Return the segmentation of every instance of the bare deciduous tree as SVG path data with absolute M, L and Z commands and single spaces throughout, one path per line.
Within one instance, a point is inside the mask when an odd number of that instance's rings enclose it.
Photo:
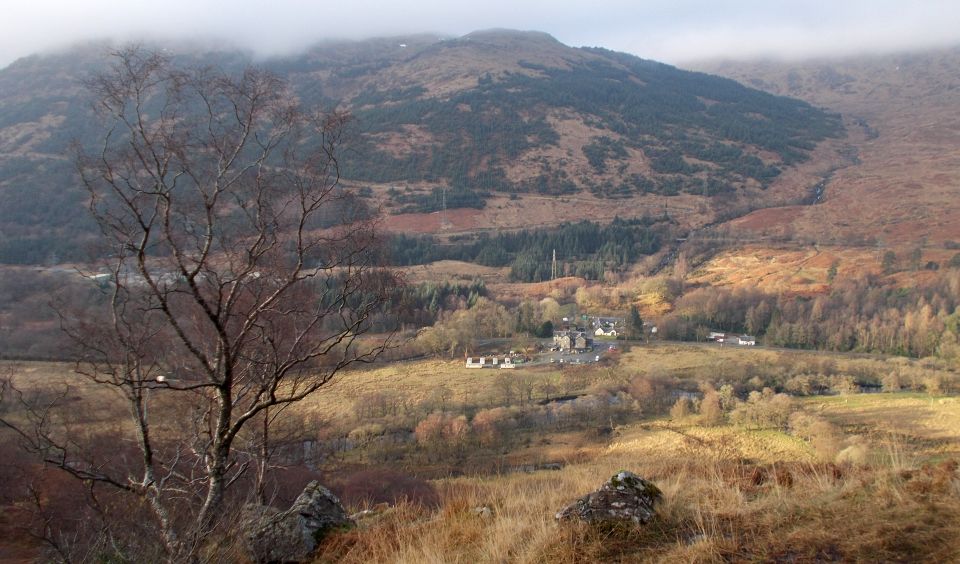
M 131 417 L 130 424 L 114 431 L 136 444 L 137 460 L 122 468 L 98 463 L 43 420 L 30 427 L 5 420 L 45 460 L 82 479 L 128 493 L 149 506 L 168 557 L 178 560 L 192 557 L 221 522 L 228 506 L 261 492 L 268 469 L 270 425 L 281 410 L 317 391 L 349 364 L 373 360 L 388 345 L 390 333 L 372 335 L 371 322 L 379 317 L 398 280 L 378 266 L 378 247 L 372 219 L 340 185 L 336 155 L 348 117 L 341 113 L 308 113 L 301 108 L 281 78 L 252 68 L 234 76 L 211 68 L 181 69 L 164 56 L 134 48 L 116 53 L 111 69 L 86 83 L 108 128 L 97 152 L 80 152 L 79 169 L 108 249 L 99 280 L 107 292 L 105 316 L 93 320 L 62 315 L 64 327 L 83 353 L 76 372 L 118 393 Z

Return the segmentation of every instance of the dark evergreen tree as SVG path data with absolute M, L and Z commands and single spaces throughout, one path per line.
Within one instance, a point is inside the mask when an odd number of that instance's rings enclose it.
M 634 337 L 643 336 L 643 320 L 636 305 L 631 305 L 629 313 L 629 330 Z

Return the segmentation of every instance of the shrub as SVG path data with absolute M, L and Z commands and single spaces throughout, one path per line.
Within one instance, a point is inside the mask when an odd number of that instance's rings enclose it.
M 811 376 L 807 374 L 801 374 L 792 377 L 785 382 L 784 387 L 788 392 L 794 395 L 803 396 L 812 395 L 814 389 L 813 380 Z
M 686 417 L 690 414 L 691 410 L 690 400 L 686 397 L 679 397 L 670 410 L 670 416 L 675 419 L 678 419 Z
M 384 435 L 385 429 L 383 425 L 376 423 L 370 423 L 355 428 L 348 433 L 348 439 L 354 442 L 357 446 L 362 447 L 370 443 L 375 438 Z
M 653 414 L 667 413 L 673 403 L 672 383 L 665 377 L 653 375 L 641 374 L 631 379 L 628 389 L 629 394 L 640 404 L 640 408 L 646 413 Z
M 503 445 L 505 441 L 510 435 L 509 431 L 515 427 L 517 423 L 512 410 L 505 408 L 499 407 L 478 411 L 472 420 L 471 428 L 479 443 L 484 446 Z
M 444 445 L 456 445 L 465 440 L 469 433 L 470 428 L 464 415 L 456 416 L 443 412 L 436 412 L 419 422 L 415 429 L 415 435 L 418 443 L 429 446 Z
M 836 455 L 835 460 L 838 464 L 843 463 L 857 465 L 861 466 L 866 465 L 869 459 L 869 446 L 862 442 L 857 441 L 844 448 Z
M 898 392 L 902 390 L 903 386 L 902 378 L 898 372 L 894 371 L 887 374 L 882 377 L 881 382 L 883 391 L 888 392 Z
M 942 395 L 945 391 L 945 385 L 944 378 L 939 374 L 932 373 L 923 378 L 923 387 L 926 392 L 931 395 Z
M 775 394 L 771 388 L 765 388 L 762 392 L 751 392 L 746 402 L 740 404 L 731 414 L 732 421 L 739 424 L 760 428 L 786 429 L 793 406 L 791 398 L 785 394 Z
M 843 441 L 842 434 L 838 428 L 828 421 L 818 416 L 796 411 L 789 418 L 789 428 L 794 435 L 807 441 L 820 459 L 827 461 L 833 460 L 841 449 Z
M 700 412 L 701 420 L 704 425 L 716 425 L 722 423 L 724 418 L 724 414 L 721 405 L 720 394 L 715 390 L 710 388 L 704 391 L 704 396 L 700 403 Z
M 830 378 L 830 389 L 834 392 L 842 395 L 845 394 L 852 394 L 860 392 L 860 387 L 852 376 L 846 375 L 837 375 Z

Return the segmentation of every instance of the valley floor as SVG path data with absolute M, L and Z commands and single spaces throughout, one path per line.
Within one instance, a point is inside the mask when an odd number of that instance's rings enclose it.
M 309 479 L 319 479 L 340 495 L 350 513 L 368 509 L 355 529 L 329 534 L 318 553 L 317 562 L 473 563 L 478 562 L 882 562 L 958 561 L 960 554 L 960 406 L 954 369 L 931 361 L 768 349 L 667 345 L 631 347 L 605 363 L 563 368 L 553 365 L 514 371 L 465 369 L 463 362 L 432 359 L 393 363 L 345 373 L 328 387 L 295 407 L 277 429 L 297 447 L 286 454 L 277 504 L 285 507 Z M 655 483 L 665 494 L 656 518 L 647 526 L 602 528 L 556 523 L 554 513 L 575 499 L 592 491 L 620 470 L 629 470 Z M 69 382 L 70 420 L 91 440 L 120 436 L 125 416 L 97 386 L 78 385 L 69 365 L 54 363 L 3 363 L 0 368 L 19 385 L 47 395 Z M 0 498 L 0 559 L 38 557 L 44 548 L 16 519 L 30 503 L 16 496 L 15 463 L 32 469 L 10 435 L 0 435 L 13 454 L 0 464 L 7 485 Z M 64 503 L 74 483 L 52 471 L 37 472 L 47 503 Z M 228 530 L 217 544 L 218 561 L 243 560 L 237 531 Z M 318 466 L 304 455 L 305 445 L 340 445 L 324 452 Z M 911 391 L 859 393 L 858 380 Z M 176 407 L 157 398 L 155 415 Z M 157 423 L 157 433 L 175 433 L 179 427 Z

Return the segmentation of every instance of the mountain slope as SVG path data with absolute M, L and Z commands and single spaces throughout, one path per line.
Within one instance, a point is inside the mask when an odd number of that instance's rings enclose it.
M 610 220 L 617 214 L 633 216 L 673 209 L 683 226 L 695 226 L 758 207 L 801 200 L 836 153 L 826 140 L 842 134 L 840 119 L 803 102 L 747 88 L 730 80 L 688 71 L 602 49 L 574 49 L 542 33 L 492 30 L 449 40 L 428 35 L 319 45 L 301 56 L 265 61 L 262 65 L 288 78 L 298 96 L 306 103 L 345 107 L 356 115 L 356 134 L 341 161 L 346 184 L 361 188 L 395 214 L 386 227 L 399 230 L 432 230 L 425 214 L 445 207 L 486 211 L 452 212 L 446 218 L 454 230 L 546 224 L 583 217 Z M 0 262 L 33 263 L 77 256 L 90 225 L 79 210 L 84 198 L 71 173 L 67 147 L 72 137 L 89 146 L 97 136 L 79 80 L 107 64 L 103 46 L 92 46 L 74 53 L 22 59 L 0 73 Z M 168 51 L 184 63 L 238 67 L 249 60 L 241 53 Z
M 845 245 L 860 244 L 895 246 L 939 245 L 960 241 L 960 100 L 960 48 L 931 52 L 794 63 L 758 62 L 729 62 L 698 65 L 704 70 L 728 76 L 776 94 L 794 96 L 845 115 L 851 140 L 857 150 L 857 160 L 837 173 L 825 187 L 822 204 L 812 207 L 758 211 L 733 224 L 750 232 L 789 232 L 804 238 Z
M 736 189 L 765 187 L 784 167 L 804 160 L 815 144 L 839 132 L 839 120 L 803 103 L 749 89 L 736 83 L 605 50 L 568 48 L 543 34 L 493 31 L 422 45 L 407 44 L 390 60 L 379 50 L 345 63 L 330 63 L 325 51 L 304 58 L 299 70 L 317 79 L 325 96 L 342 100 L 354 111 L 366 138 L 357 158 L 347 162 L 346 176 L 366 182 L 439 182 L 459 190 L 494 190 L 507 192 L 572 193 L 585 189 L 599 195 L 620 197 L 647 193 L 674 195 L 680 192 L 708 195 Z

